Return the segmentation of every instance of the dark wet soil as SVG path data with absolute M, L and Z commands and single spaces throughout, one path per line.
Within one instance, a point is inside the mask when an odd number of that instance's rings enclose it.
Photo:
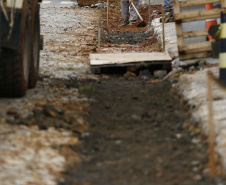
M 109 33 L 109 37 L 110 43 L 115 44 L 120 44 L 124 43 L 133 44 L 142 43 L 147 40 L 151 38 L 152 36 L 150 31 L 146 33 L 139 32 L 141 33 L 135 32 L 131 32 L 127 31 L 125 32 L 119 32 L 113 33 Z
M 162 12 L 161 11 L 161 5 L 155 5 L 151 6 L 150 12 L 150 16 L 149 13 L 148 5 L 144 6 L 140 6 L 139 9 L 140 15 L 141 13 L 143 18 L 146 25 L 147 26 L 142 27 L 138 27 L 138 26 L 141 22 L 138 18 L 135 24 L 133 25 L 119 26 L 122 24 L 123 20 L 120 13 L 121 9 L 120 1 L 116 1 L 112 0 L 109 3 L 110 7 L 109 14 L 109 22 L 108 27 L 106 21 L 103 23 L 102 27 L 105 27 L 106 33 L 102 33 L 101 40 L 106 43 L 107 42 L 113 44 L 121 44 L 125 43 L 134 45 L 135 44 L 144 43 L 145 41 L 151 43 L 154 39 L 156 43 L 157 41 L 156 36 L 153 31 L 150 27 L 151 25 L 151 21 L 149 24 L 149 17 L 150 17 L 150 21 L 154 18 L 160 15 L 157 14 Z M 106 8 L 102 10 L 102 17 L 105 21 L 107 19 L 106 10 Z M 148 46 L 151 47 L 151 45 Z
M 187 109 L 180 104 L 178 95 L 173 91 L 169 82 L 153 83 L 137 79 L 129 80 L 122 78 L 112 78 L 110 79 L 104 79 L 98 82 L 93 82 L 88 84 L 91 88 L 85 95 L 90 99 L 89 115 L 86 119 L 90 125 L 90 132 L 83 133 L 80 138 L 81 142 L 81 147 L 76 149 L 83 157 L 83 161 L 78 167 L 71 164 L 59 183 L 61 185 L 164 185 L 199 185 L 218 184 L 224 180 L 217 179 L 213 182 L 209 181 L 207 163 L 208 164 L 206 138 L 200 135 L 200 129 L 193 129 L 193 133 L 187 128 L 193 128 L 189 123 L 189 115 Z

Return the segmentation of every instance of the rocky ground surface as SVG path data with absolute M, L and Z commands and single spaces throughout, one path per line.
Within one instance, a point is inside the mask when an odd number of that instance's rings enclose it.
M 174 73 L 174 78 L 169 81 L 162 82 L 151 74 L 149 70 L 143 70 L 141 74 L 128 73 L 118 76 L 101 75 L 97 76 L 90 74 L 88 54 L 97 52 L 97 38 L 98 12 L 97 8 L 81 7 L 56 7 L 41 5 L 41 25 L 45 40 L 44 49 L 41 53 L 40 72 L 40 79 L 34 89 L 29 90 L 24 98 L 10 99 L 0 98 L 0 180 L 3 185 L 25 185 L 88 184 L 170 184 L 205 185 L 211 184 L 222 185 L 226 182 L 223 178 L 217 177 L 213 182 L 209 181 L 206 137 L 201 134 L 201 127 L 194 127 L 190 121 L 189 111 L 179 102 L 178 95 L 171 87 L 178 79 L 180 72 Z M 131 45 L 127 43 L 117 44 L 106 41 L 101 43 L 101 52 L 104 53 L 161 51 L 161 44 L 158 40 L 153 30 L 148 27 L 139 29 L 135 26 L 119 28 L 120 16 L 116 13 L 111 20 L 118 20 L 110 23 L 116 28 L 112 30 L 116 39 L 118 33 L 129 32 L 145 34 L 150 33 L 149 38 L 145 42 Z M 112 10 L 118 12 L 118 4 L 112 4 Z M 159 10 L 156 6 L 151 16 L 156 16 Z M 218 167 L 217 174 L 221 174 L 222 168 Z M 106 35 L 105 25 L 102 29 Z M 148 14 L 145 14 L 145 22 Z M 147 8 L 143 8 L 147 13 Z
M 50 7 L 42 4 L 41 9 L 41 30 L 44 35 L 44 49 L 41 53 L 40 68 L 40 79 L 34 89 L 28 90 L 25 97 L 14 99 L 0 99 L 0 154 L 0 169 L 1 173 L 0 178 L 1 184 L 8 185 L 24 185 L 26 184 L 55 185 L 63 172 L 68 162 L 76 164 L 81 161 L 80 154 L 72 151 L 72 147 L 80 144 L 77 136 L 89 129 L 88 125 L 81 116 L 88 113 L 88 99 L 78 94 L 84 88 L 79 86 L 79 80 L 87 79 L 96 81 L 98 78 L 89 75 L 88 57 L 89 53 L 95 52 L 96 44 L 96 23 L 97 11 L 94 9 L 90 10 L 71 7 Z

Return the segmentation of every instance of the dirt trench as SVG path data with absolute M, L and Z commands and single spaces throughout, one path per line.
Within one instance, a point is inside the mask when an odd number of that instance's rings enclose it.
M 81 154 L 82 158 L 82 162 L 78 165 L 68 165 L 67 170 L 63 176 L 59 179 L 59 185 L 158 185 L 213 185 L 222 184 L 226 181 L 221 178 L 217 178 L 213 181 L 209 180 L 208 157 L 208 150 L 206 137 L 201 134 L 201 129 L 193 126 L 190 122 L 189 111 L 180 101 L 178 94 L 172 88 L 172 83 L 175 80 L 152 83 L 149 77 L 147 81 L 135 76 L 131 78 L 123 77 L 108 76 L 102 75 L 98 81 L 94 82 L 84 82 L 80 84 L 80 88 L 84 89 L 83 94 L 88 99 L 89 103 L 88 115 L 83 117 L 89 125 L 90 129 L 79 136 L 81 143 L 80 147 L 74 147 L 73 150 Z M 133 51 L 142 52 L 162 51 L 161 44 L 152 30 L 145 28 L 137 28 L 136 25 L 132 26 L 118 27 L 121 21 L 120 15 L 118 12 L 118 2 L 112 6 L 111 13 L 112 16 L 109 25 L 109 31 L 101 45 L 101 53 L 128 52 Z M 157 6 L 153 8 L 152 17 L 156 17 L 161 7 Z M 148 21 L 147 8 L 142 8 L 141 12 L 145 13 L 144 20 Z M 144 39 L 142 43 L 139 43 L 141 35 Z M 139 38 L 135 39 L 130 40 L 132 35 Z
M 59 185 L 155 185 L 224 185 L 226 181 L 217 177 L 213 182 L 209 182 L 206 138 L 200 135 L 201 130 L 190 125 L 188 110 L 180 104 L 178 96 L 171 87 L 174 80 L 156 83 L 152 83 L 154 77 L 149 74 L 147 79 L 142 81 L 141 76 L 111 76 L 107 75 L 97 76 L 88 73 L 89 64 L 88 53 L 96 53 L 97 21 L 98 11 L 94 9 L 73 7 L 69 8 L 43 6 L 41 10 L 42 20 L 42 30 L 45 40 L 45 46 L 41 56 L 40 80 L 35 89 L 29 90 L 24 98 L 15 100 L 1 99 L 0 111 L 1 115 L 0 123 L 1 135 L 7 138 L 0 139 L 2 147 L 1 151 L 2 155 L 1 162 L 1 183 L 6 184 L 17 184 L 12 182 L 19 181 L 23 184 L 56 184 L 56 178 Z M 101 43 L 101 53 L 126 52 L 142 52 L 161 51 L 161 45 L 152 31 L 149 39 L 142 43 L 136 44 L 115 44 L 107 42 Z M 115 14 L 113 34 L 119 29 L 119 34 L 125 31 L 144 33 L 146 28 L 138 29 L 135 25 L 122 28 L 117 27 L 120 22 L 120 15 L 116 10 Z M 30 159 L 29 155 L 32 150 L 35 155 Z M 10 175 L 16 179 L 6 178 Z M 11 146 L 15 146 L 14 153 Z M 22 170 L 19 174 L 17 169 Z M 146 22 L 148 17 L 144 16 Z
M 90 104 L 88 116 L 85 118 L 90 125 L 91 129 L 80 136 L 81 146 L 73 149 L 80 151 L 83 161 L 80 165 L 76 166 L 70 165 L 67 171 L 59 183 L 59 185 L 150 185 L 210 185 L 219 184 L 224 181 L 221 179 L 217 179 L 213 182 L 209 181 L 207 163 L 208 163 L 206 138 L 200 135 L 200 129 L 192 127 L 189 123 L 189 114 L 187 109 L 180 102 L 178 96 L 172 88 L 170 82 L 152 83 L 138 79 L 129 80 L 124 78 L 111 78 L 107 79 L 103 79 L 98 82 L 83 84 L 90 89 L 84 93 L 88 97 Z

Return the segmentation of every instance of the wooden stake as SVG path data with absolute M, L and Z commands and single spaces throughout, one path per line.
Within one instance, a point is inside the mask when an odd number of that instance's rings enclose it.
M 107 0 L 107 30 L 109 30 L 109 0 Z
M 163 46 L 163 50 L 165 53 L 165 35 L 164 26 L 165 18 L 164 5 L 164 0 L 163 0 L 162 7 L 162 32 Z
M 98 53 L 100 53 L 100 46 L 101 40 L 100 42 L 101 38 L 101 9 L 99 9 L 99 14 L 98 27 Z
M 151 17 L 151 11 L 150 4 L 150 0 L 149 1 L 149 21 L 148 21 L 150 25 L 151 23 L 151 19 L 150 21 Z
M 208 101 L 209 117 L 209 121 L 208 119 L 209 125 L 209 161 L 210 173 L 210 177 L 212 180 L 215 176 L 216 169 L 215 154 L 214 146 L 215 134 L 215 129 L 213 121 L 213 97 L 212 90 L 213 80 L 214 78 L 211 72 L 209 72 L 207 73 L 208 77 Z

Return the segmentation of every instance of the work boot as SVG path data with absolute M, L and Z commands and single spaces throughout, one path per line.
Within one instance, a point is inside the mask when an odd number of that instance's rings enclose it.
M 137 21 L 130 21 L 128 25 L 134 25 L 136 22 Z
M 120 27 L 125 26 L 129 24 L 129 21 L 125 21 L 120 25 L 118 26 Z

